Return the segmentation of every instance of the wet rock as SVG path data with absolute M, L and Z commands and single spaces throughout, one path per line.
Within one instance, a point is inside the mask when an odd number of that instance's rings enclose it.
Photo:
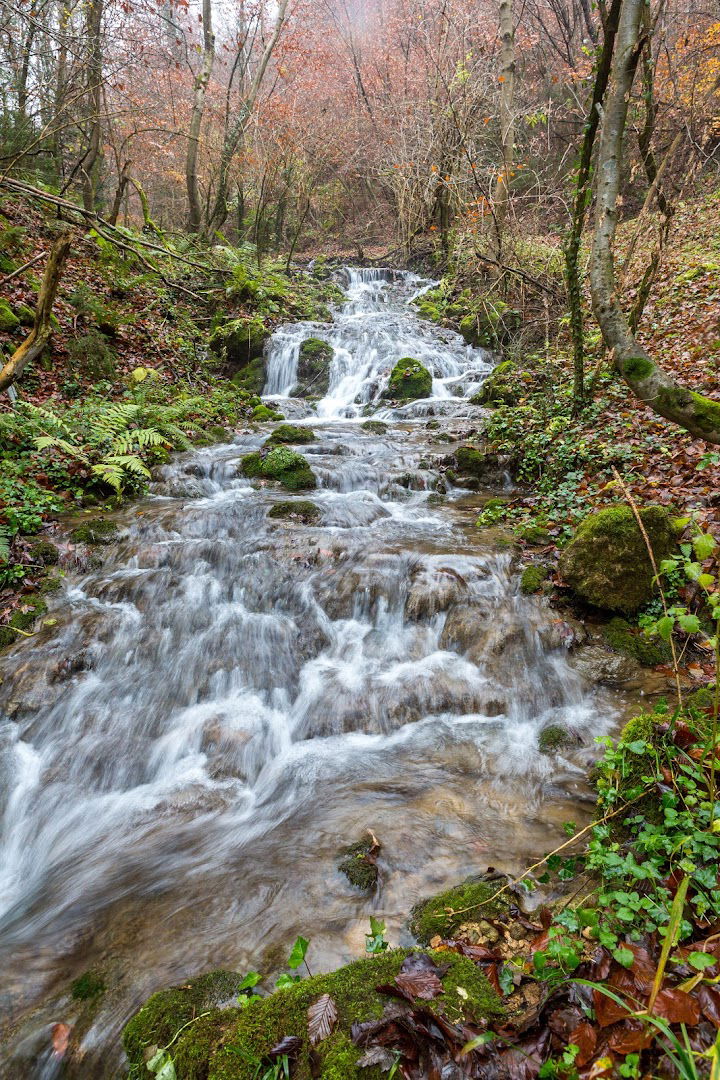
M 221 360 L 226 368 L 233 374 L 242 373 L 247 374 L 248 366 L 262 357 L 265 345 L 270 335 L 270 330 L 259 315 L 255 314 L 226 321 L 214 331 L 210 338 L 209 344 L 210 352 Z M 257 392 L 261 392 L 264 379 L 263 373 L 262 382 L 256 377 Z
M 368 838 L 346 848 L 341 852 L 342 858 L 338 865 L 338 870 L 345 875 L 352 886 L 364 891 L 368 891 L 376 887 L 378 880 L 378 870 L 376 858 L 379 847 L 371 833 Z
M 387 399 L 410 401 L 420 399 L 428 398 L 432 392 L 432 376 L 426 367 L 417 360 L 407 357 L 397 362 L 391 372 L 388 385 L 382 396 Z
M 241 470 L 245 476 L 276 480 L 290 491 L 314 488 L 317 486 L 316 478 L 306 458 L 281 446 L 266 454 L 258 452 L 247 455 L 241 459 Z
M 312 501 L 298 499 L 277 503 L 268 511 L 267 518 L 293 520 L 306 524 L 314 524 L 321 518 L 320 508 Z
M 590 604 L 600 608 L 632 613 L 648 602 L 655 593 L 654 573 L 644 538 L 631 509 L 624 504 L 618 504 L 589 515 L 578 527 L 574 537 L 562 553 L 558 567 L 564 579 L 577 595 Z M 656 564 L 668 557 L 676 547 L 677 535 L 672 516 L 665 507 L 647 506 L 639 513 L 654 553 Z
M 321 397 L 328 393 L 331 366 L 334 356 L 334 348 L 327 342 L 314 336 L 304 340 L 299 348 L 297 374 L 298 384 L 292 392 L 292 396 L 299 397 L 307 397 L 310 393 L 314 397 Z
M 438 894 L 415 905 L 412 909 L 408 925 L 411 933 L 421 944 L 429 944 L 434 937 L 451 938 L 461 925 L 466 924 L 474 917 L 482 915 L 487 919 L 503 915 L 507 910 L 507 899 L 495 896 L 502 884 L 497 881 L 470 881 Z
M 299 444 L 310 443 L 316 441 L 315 433 L 308 427 L 299 427 L 287 424 L 281 424 L 274 430 L 266 441 L 265 445 L 272 444 Z
M 620 688 L 634 685 L 642 675 L 640 665 L 632 658 L 616 654 L 598 644 L 589 644 L 577 649 L 572 656 L 572 665 L 579 674 L 589 682 L 604 686 Z
M 538 739 L 538 748 L 542 754 L 550 754 L 562 749 L 576 745 L 581 741 L 577 735 L 562 725 L 549 725 L 540 732 Z
M 87 521 L 73 529 L 69 536 L 73 542 L 91 545 L 108 545 L 113 543 L 117 538 L 119 531 L 119 527 L 116 523 L 101 517 Z
M 381 421 L 367 420 L 361 424 L 361 429 L 375 435 L 384 435 L 389 429 L 389 425 Z
M 603 629 L 603 638 L 614 651 L 637 660 L 642 665 L 646 667 L 654 667 L 659 665 L 672 663 L 672 652 L 669 645 L 658 638 L 652 640 L 636 627 L 632 627 L 626 620 L 618 617 L 611 620 L 609 624 Z

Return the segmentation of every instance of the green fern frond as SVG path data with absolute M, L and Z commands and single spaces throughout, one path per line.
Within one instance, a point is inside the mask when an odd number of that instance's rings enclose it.
M 92 470 L 94 474 L 107 483 L 119 494 L 121 492 L 125 475 L 121 468 L 107 462 L 103 462 L 93 466 Z
M 131 455 L 114 455 L 108 456 L 102 464 L 108 464 L 114 467 L 116 466 L 130 473 L 147 478 L 151 476 L 150 471 L 138 456 L 130 454 Z
M 89 464 L 89 460 L 79 447 L 73 444 L 59 436 L 42 435 L 35 438 L 35 445 L 38 450 L 53 449 L 58 449 L 69 455 L 78 459 L 85 464 Z

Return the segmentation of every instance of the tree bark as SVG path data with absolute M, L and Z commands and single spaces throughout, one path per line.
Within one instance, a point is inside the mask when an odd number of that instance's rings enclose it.
M 202 10 L 203 28 L 203 51 L 201 67 L 195 81 L 193 102 L 189 132 L 186 162 L 186 184 L 189 210 L 188 227 L 190 231 L 196 233 L 200 230 L 202 222 L 202 210 L 200 201 L 197 168 L 200 134 L 204 112 L 207 89 L 214 65 L 215 51 L 215 39 L 212 27 L 212 0 L 203 0 Z
M 612 351 L 616 367 L 633 392 L 654 411 L 682 427 L 693 435 L 712 443 L 720 444 L 720 403 L 679 385 L 659 366 L 636 340 L 618 298 L 614 267 L 614 244 L 618 219 L 617 205 L 620 183 L 624 138 L 629 101 L 638 61 L 638 40 L 644 0 L 623 0 L 609 90 L 606 97 L 598 152 L 596 210 L 590 273 L 593 308 L 606 345 Z
M 499 117 L 500 121 L 501 145 L 503 162 L 496 181 L 494 196 L 494 220 L 496 235 L 495 257 L 499 260 L 502 246 L 502 231 L 508 208 L 510 175 L 514 158 L 514 95 L 515 73 L 515 36 L 513 0 L 500 0 L 499 9 L 499 28 L 501 44 L 499 80 L 501 84 Z
M 102 34 L 103 0 L 89 0 L 86 18 L 86 31 L 89 53 L 87 65 L 87 101 L 89 116 L 88 148 L 83 163 L 83 200 L 85 209 L 93 212 L 96 208 L 96 201 L 99 169 L 102 156 L 102 123 L 101 119 L 102 101 Z
M 570 327 L 573 346 L 573 411 L 577 415 L 585 401 L 585 373 L 584 324 L 579 263 L 579 253 L 590 195 L 590 181 L 592 170 L 593 151 L 600 118 L 599 108 L 605 95 L 609 78 L 621 5 L 621 0 L 613 0 L 604 23 L 603 45 L 598 60 L 592 97 L 584 129 L 582 144 L 576 168 L 575 189 L 570 229 L 564 246 L 565 278 L 570 319 Z
M 34 324 L 28 336 L 0 370 L 0 391 L 5 390 L 17 380 L 26 366 L 40 355 L 49 341 L 52 331 L 51 315 L 57 290 L 74 237 L 73 231 L 69 230 L 62 233 L 55 241 L 51 250 L 42 279 L 35 315 Z

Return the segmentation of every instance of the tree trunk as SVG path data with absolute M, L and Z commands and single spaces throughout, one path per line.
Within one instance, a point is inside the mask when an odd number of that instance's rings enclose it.
M 605 103 L 597 165 L 596 215 L 591 258 L 591 287 L 593 308 L 607 346 L 613 353 L 616 367 L 635 394 L 652 409 L 697 437 L 716 444 L 720 443 L 720 403 L 679 385 L 664 372 L 636 340 L 617 296 L 613 250 L 617 225 L 617 210 L 625 129 L 630 96 L 638 61 L 638 39 L 644 0 L 623 0 L 610 86 Z
M 70 230 L 63 233 L 55 240 L 48 259 L 42 280 L 35 315 L 34 325 L 25 341 L 19 346 L 0 371 L 0 391 L 5 390 L 17 380 L 26 366 L 40 355 L 49 341 L 52 331 L 51 316 L 57 290 L 74 237 L 74 231 Z
M 85 210 L 95 211 L 99 171 L 102 154 L 102 124 L 101 120 L 102 98 L 102 34 L 103 0 L 89 0 L 86 19 L 86 31 L 89 53 L 87 65 L 87 102 L 89 113 L 88 149 L 83 162 L 83 199 Z
M 584 129 L 583 139 L 576 170 L 575 187 L 570 229 L 564 246 L 565 278 L 573 346 L 573 412 L 577 415 L 585 402 L 585 379 L 584 322 L 582 306 L 582 291 L 579 266 L 579 254 L 583 230 L 590 198 L 590 181 L 592 166 L 593 150 L 600 118 L 599 110 L 607 89 L 621 4 L 621 0 L 613 0 L 605 20 L 603 44 L 598 60 L 592 98 Z
M 499 80 L 501 84 L 499 114 L 500 118 L 501 145 L 503 162 L 497 178 L 494 194 L 494 221 L 496 234 L 495 257 L 499 260 L 501 254 L 503 225 L 507 215 L 509 196 L 509 185 L 514 156 L 514 94 L 515 72 L 515 35 L 513 5 L 513 0 L 500 0 L 499 9 L 499 28 L 501 44 Z
M 214 64 L 215 50 L 215 41 L 212 25 L 212 0 L 203 0 L 202 10 L 203 28 L 203 53 L 201 67 L 194 85 L 194 94 L 188 140 L 188 147 L 186 159 L 186 184 L 189 210 L 188 227 L 191 232 L 197 233 L 201 229 L 202 213 L 199 191 L 197 168 L 200 135 L 205 106 L 206 93 Z

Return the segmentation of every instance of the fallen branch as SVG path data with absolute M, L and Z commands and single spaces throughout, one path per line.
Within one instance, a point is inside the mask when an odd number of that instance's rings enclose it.
M 7 275 L 0 279 L 0 285 L 3 285 L 17 277 L 37 263 L 47 255 L 47 251 L 42 251 L 30 260 Z

